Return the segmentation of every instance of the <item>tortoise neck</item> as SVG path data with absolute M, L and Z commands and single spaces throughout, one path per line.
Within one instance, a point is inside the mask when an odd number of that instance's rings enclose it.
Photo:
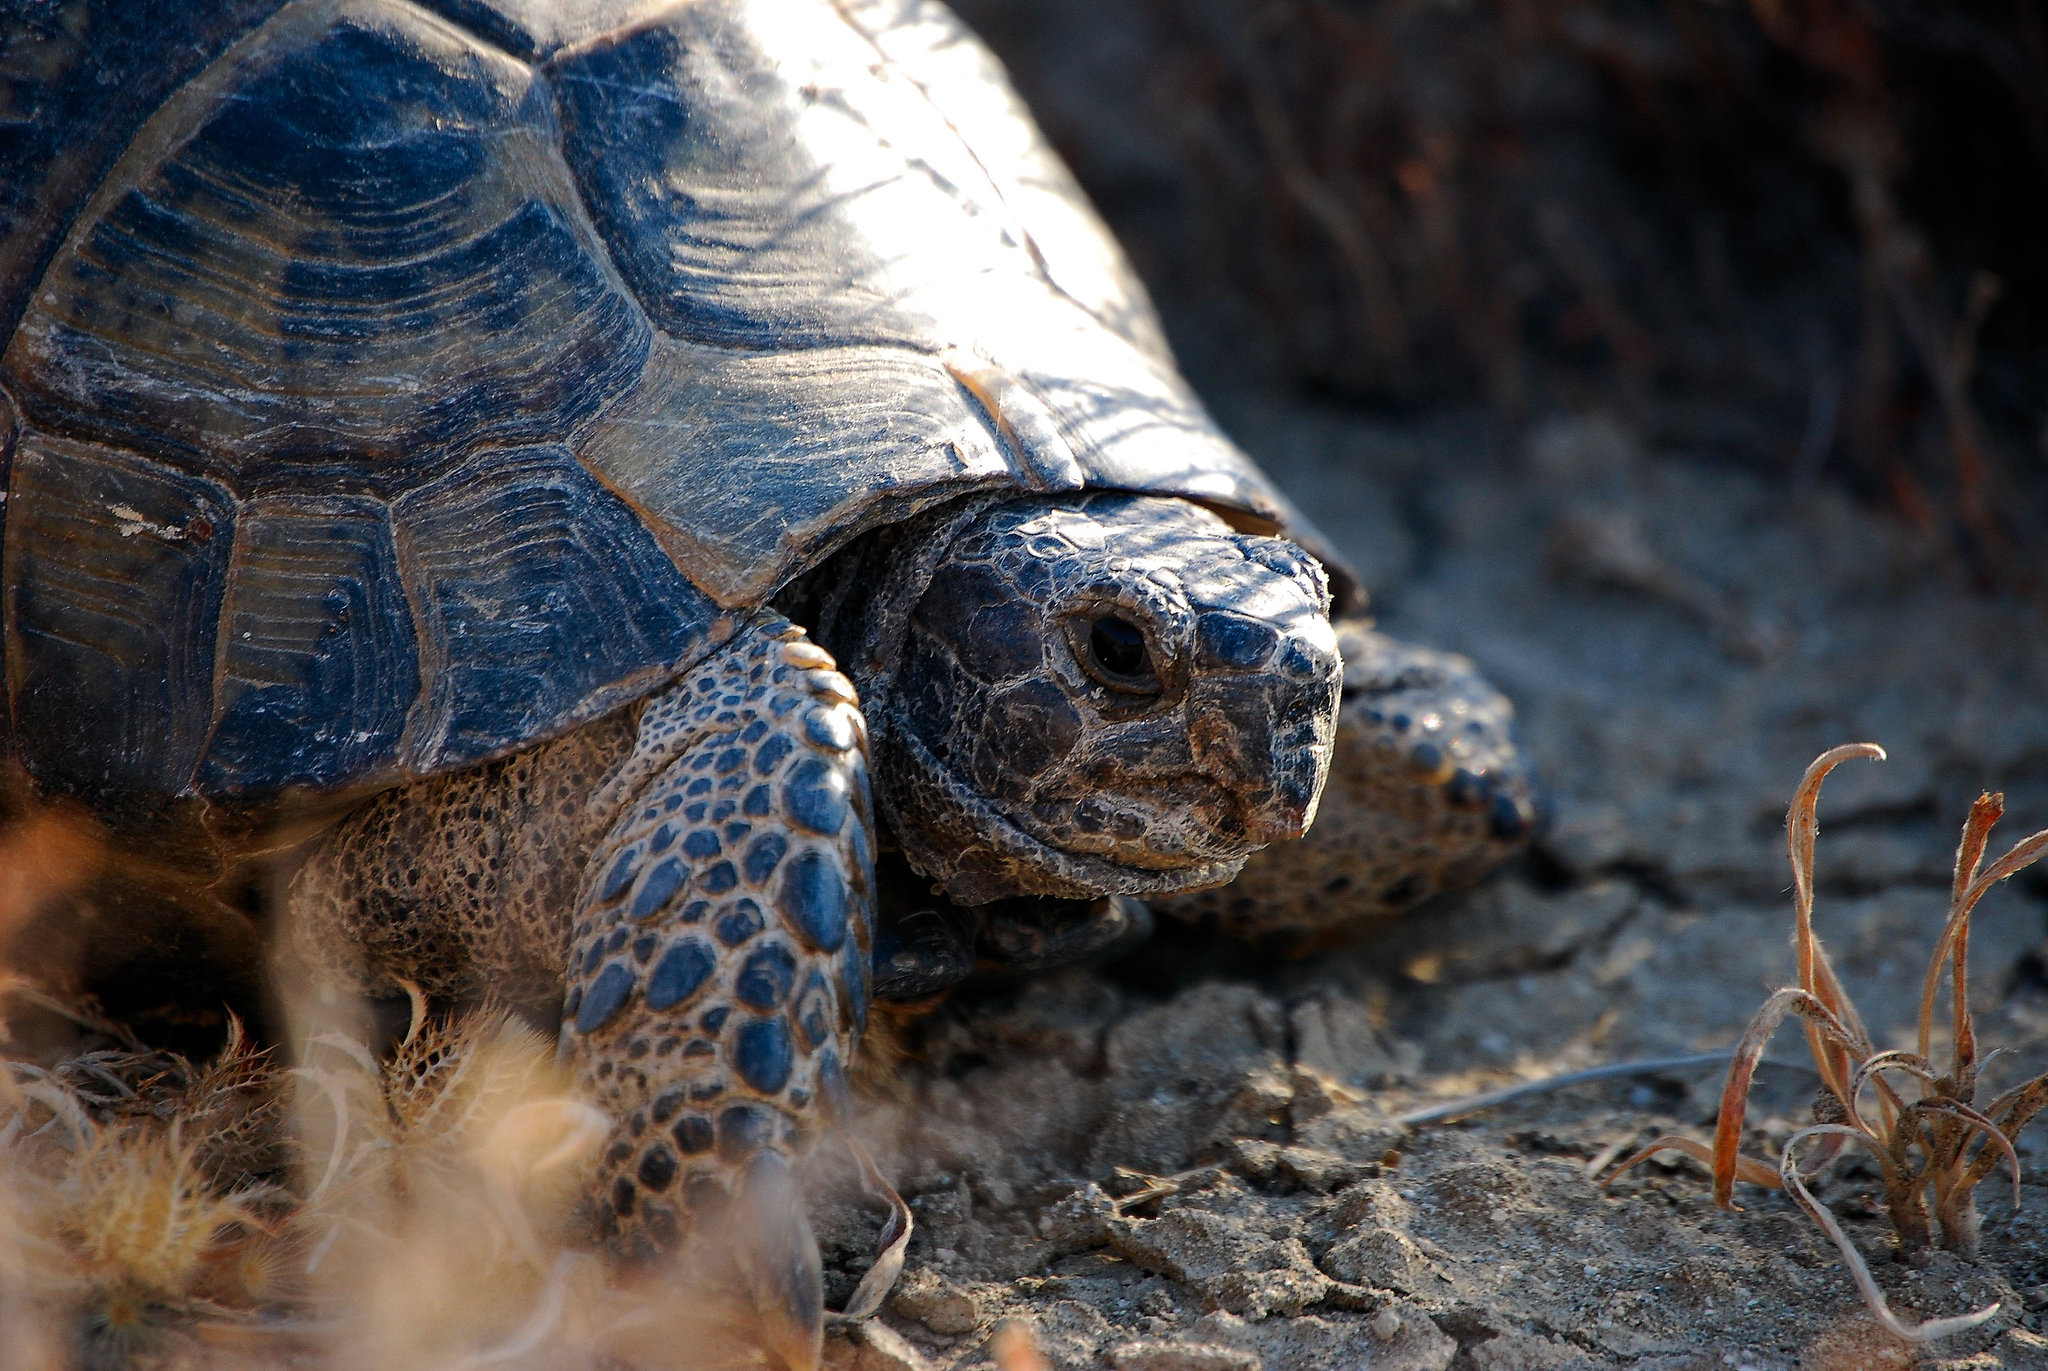
M 794 581 L 774 598 L 774 608 L 808 631 L 811 639 L 831 652 L 855 684 L 864 703 L 877 700 L 892 688 L 896 666 L 911 614 L 960 531 L 986 510 L 1004 500 L 988 497 L 968 497 L 861 536 L 812 571 Z

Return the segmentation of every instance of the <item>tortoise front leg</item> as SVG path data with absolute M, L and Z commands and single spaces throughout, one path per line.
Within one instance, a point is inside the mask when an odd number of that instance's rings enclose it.
M 815 1363 L 822 1319 L 817 1249 L 794 1197 L 791 1169 L 846 1100 L 846 1068 L 866 1015 L 871 948 L 872 812 L 867 783 L 865 727 L 850 683 L 800 630 L 777 617 L 756 626 L 645 706 L 634 754 L 593 802 L 620 816 L 590 857 L 576 902 L 559 1051 L 584 1092 L 616 1121 L 593 1188 L 598 1227 L 625 1256 L 676 1251 L 694 1231 L 716 1230 L 735 1252 L 770 1342 L 793 1366 Z

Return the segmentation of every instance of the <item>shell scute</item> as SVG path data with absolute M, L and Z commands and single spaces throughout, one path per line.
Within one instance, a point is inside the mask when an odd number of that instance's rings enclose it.
M 175 793 L 182 790 L 207 740 L 211 720 L 213 652 L 235 530 L 236 505 L 223 486 L 119 450 L 26 432 L 13 456 L 5 549 L 9 607 L 8 642 L 10 700 L 17 733 L 34 741 L 46 782 L 61 791 L 99 802 L 134 793 Z
M 422 672 L 386 509 L 380 502 L 362 496 L 266 497 L 243 505 L 235 541 L 233 596 L 218 654 L 217 723 L 194 780 L 201 792 L 229 797 L 264 791 L 282 770 L 312 788 L 337 788 L 395 765 L 410 706 L 419 694 Z
M 816 0 L 705 0 L 558 59 L 546 72 L 559 97 L 568 160 L 626 278 L 659 326 L 693 342 L 773 349 L 867 342 L 929 347 L 965 341 L 987 325 L 970 321 L 977 286 L 1021 279 L 1042 287 L 1026 238 L 987 174 L 912 81 L 879 77 L 875 47 Z
M 441 652 L 431 704 L 408 741 L 411 769 L 421 773 L 455 768 L 501 751 L 508 741 L 541 737 L 635 699 L 671 673 L 670 663 L 695 660 L 707 645 L 716 607 L 666 557 L 634 512 L 579 465 L 566 449 L 553 446 L 481 453 L 396 504 L 394 518 L 422 604 L 423 637 Z
M 756 605 L 788 578 L 847 538 L 950 497 L 1012 483 L 1011 469 L 995 433 L 937 360 L 902 348 L 842 347 L 735 353 L 662 339 L 639 382 L 578 436 L 579 455 L 657 520 L 669 548 L 693 579 L 723 605 Z
M 650 335 L 643 315 L 608 275 L 601 248 L 585 240 L 545 96 L 526 67 L 408 9 L 361 3 L 288 8 L 146 124 L 49 268 L 4 361 L 7 380 L 33 424 L 172 457 L 249 493 L 267 481 L 299 489 L 402 488 L 435 453 L 478 443 L 557 440 L 636 375 Z
M 274 12 L 281 0 L 228 0 L 179 7 L 176 42 L 165 43 L 163 0 L 96 0 L 84 7 L 74 4 L 11 3 L 0 7 L 0 102 L 9 111 L 5 137 L 0 139 L 0 338 L 10 335 L 37 280 L 38 265 L 61 238 L 76 209 L 147 116 L 246 29 Z

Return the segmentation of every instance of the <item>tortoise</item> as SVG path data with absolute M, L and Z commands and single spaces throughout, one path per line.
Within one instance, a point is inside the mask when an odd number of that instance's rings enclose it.
M 720 1204 L 754 1204 L 769 1341 L 791 1365 L 815 1360 L 820 1316 L 817 1251 L 789 1197 L 789 1169 L 836 1114 L 871 999 L 926 996 L 986 957 L 1034 966 L 1123 946 L 1144 931 L 1143 895 L 1250 933 L 1404 906 L 1511 849 L 1534 814 L 1498 698 L 1462 661 L 1394 645 L 1347 620 L 1363 599 L 1329 544 L 1217 427 L 1180 377 L 1143 288 L 983 47 L 932 0 L 208 0 L 182 7 L 172 42 L 150 0 L 76 0 L 14 13 L 0 61 L 14 123 L 0 149 L 0 396 L 7 753 L 40 795 L 89 809 L 162 901 L 225 908 L 276 873 L 279 942 L 322 991 L 499 997 L 559 1025 L 561 1058 L 615 1123 L 587 1204 L 596 1229 L 625 1256 L 673 1251 Z M 1352 891 L 1332 890 L 1327 863 L 1270 859 L 1259 898 L 1197 895 L 1312 824 L 1342 716 L 1347 812 L 1324 824 Z

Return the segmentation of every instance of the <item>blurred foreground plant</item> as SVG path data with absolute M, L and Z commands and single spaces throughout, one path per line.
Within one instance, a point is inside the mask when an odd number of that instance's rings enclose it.
M 1786 1191 L 1838 1246 L 1871 1313 L 1888 1331 L 1912 1342 L 1927 1342 L 1964 1331 L 1994 1316 L 1998 1306 L 1909 1326 L 1893 1315 L 1861 1256 L 1833 1215 L 1807 1188 L 1853 1141 L 1875 1154 L 1883 1176 L 1886 1208 L 1906 1253 L 1926 1247 L 1934 1233 L 1940 1246 L 1970 1258 L 1979 1236 L 1974 1190 L 2004 1158 L 2011 1166 L 2015 1207 L 2019 1201 L 2019 1163 L 2012 1139 L 2048 1102 L 2048 1075 L 2038 1076 L 1979 1107 L 1977 1096 L 1982 1065 L 1968 999 L 1968 941 L 1972 911 L 1992 886 L 2048 855 L 2048 829 L 2022 840 L 1987 868 L 1982 865 L 1991 830 L 2003 812 L 2003 795 L 1984 793 L 1973 804 L 1957 851 L 1949 914 L 1929 960 L 1920 1003 L 1917 1051 L 1877 1050 L 1812 928 L 1813 863 L 1818 795 L 1825 776 L 1845 759 L 1886 757 L 1880 746 L 1861 742 L 1831 749 L 1809 765 L 1790 806 L 1786 831 L 1793 875 L 1799 984 L 1777 990 L 1754 1015 L 1731 1060 L 1711 1147 L 1678 1135 L 1660 1136 L 1617 1168 L 1609 1180 L 1663 1150 L 1678 1150 L 1712 1167 L 1716 1203 L 1730 1210 L 1735 1180 Z M 1738 1153 L 1752 1079 L 1768 1041 L 1789 1012 L 1800 1017 L 1821 1084 L 1814 1103 L 1815 1123 L 1789 1136 L 1774 1167 Z M 1931 1049 L 1936 1001 L 1944 968 L 1951 971 L 1952 1039 L 1946 1064 L 1937 1067 Z M 1803 1165 L 1796 1154 L 1803 1143 L 1819 1143 Z M 1910 1101 L 1890 1076 L 1912 1082 Z
M 172 1323 L 238 1321 L 273 1294 L 268 1254 L 289 1209 L 289 1194 L 268 1179 L 279 1121 L 274 1072 L 262 1053 L 249 1048 L 237 1025 L 220 1057 L 201 1068 L 173 1054 L 112 1049 L 89 1052 L 48 1069 L 15 1061 L 0 1076 L 0 1217 L 0 1247 L 11 1255 L 0 1275 L 0 1301 L 14 1337 L 34 1324 L 70 1323 L 94 1344 L 125 1350 Z
M 336 1032 L 313 1037 L 296 1076 L 305 1198 L 294 1222 L 304 1246 L 305 1311 L 319 1315 L 333 1363 L 398 1368 L 452 1367 L 515 1361 L 559 1336 L 568 1288 L 590 1262 L 573 1254 L 572 1213 L 580 1167 L 609 1131 L 603 1114 L 570 1096 L 552 1065 L 552 1045 L 503 1009 L 489 1008 L 451 1017 L 429 1016 L 424 998 L 416 995 L 410 1028 L 398 1046 L 381 1060 L 353 1036 Z M 579 1362 L 557 1345 L 558 1365 Z
M 517 1361 L 563 1367 L 592 1361 L 563 1316 L 571 1281 L 601 1285 L 596 1257 L 574 1253 L 570 1220 L 579 1166 L 605 1134 L 604 1116 L 565 1094 L 551 1067 L 551 1044 L 496 1009 L 430 1021 L 420 1003 L 406 1040 L 384 1061 L 342 1033 L 316 1038 L 309 1063 L 286 1073 L 234 1031 L 219 1058 L 201 1067 L 171 1053 L 109 1048 L 85 1052 L 48 1067 L 14 1060 L 0 1076 L 0 1367 L 127 1364 L 137 1356 L 167 1365 L 257 1366 L 324 1350 L 324 1364 L 447 1368 Z
M 48 1065 L 0 1061 L 0 1371 L 141 1366 L 248 1371 L 282 1365 L 385 1371 L 586 1371 L 629 1365 L 641 1371 L 771 1371 L 785 1363 L 764 1349 L 750 1283 L 737 1279 L 768 1216 L 742 1206 L 712 1207 L 696 1216 L 699 1241 L 673 1261 L 618 1264 L 593 1244 L 576 1211 L 586 1162 L 610 1131 L 607 1116 L 568 1093 L 547 1040 L 499 1007 L 433 1016 L 417 994 L 409 1031 L 382 1057 L 347 1030 L 312 1034 L 300 1065 L 285 1071 L 234 1032 L 222 1056 L 208 1065 L 138 1048 L 97 1048 Z M 864 1186 L 892 1210 L 879 1257 L 840 1317 L 863 1318 L 878 1309 L 905 1256 L 911 1213 L 852 1139 Z

